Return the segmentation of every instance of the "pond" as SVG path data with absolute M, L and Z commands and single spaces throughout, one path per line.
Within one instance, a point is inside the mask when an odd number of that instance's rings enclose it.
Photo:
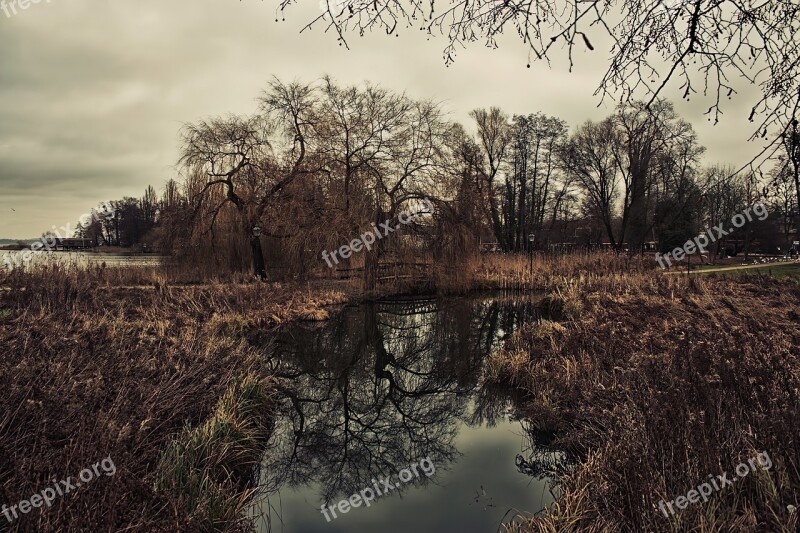
M 524 322 L 537 320 L 536 297 L 515 298 L 491 296 L 463 298 L 415 298 L 350 306 L 322 325 L 296 324 L 280 333 L 270 348 L 270 362 L 287 396 L 280 406 L 273 435 L 261 466 L 261 491 L 250 510 L 261 532 L 392 532 L 495 531 L 520 513 L 534 514 L 553 501 L 547 465 L 559 459 L 559 453 L 534 444 L 524 422 L 515 418 L 512 399 L 483 384 L 486 359 Z

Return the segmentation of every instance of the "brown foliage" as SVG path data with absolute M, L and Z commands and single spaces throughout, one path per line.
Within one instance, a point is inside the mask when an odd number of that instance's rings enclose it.
M 170 514 L 172 496 L 155 494 L 152 489 L 158 455 L 187 422 L 196 426 L 206 419 L 225 390 L 243 375 L 268 376 L 254 339 L 287 320 L 321 316 L 323 306 L 341 302 L 342 294 L 317 290 L 314 297 L 279 285 L 258 284 L 193 287 L 111 287 L 100 283 L 93 273 L 67 272 L 54 268 L 6 277 L 0 297 L 0 343 L 3 347 L 4 370 L 0 380 L 0 502 L 12 505 L 69 476 L 76 477 L 81 470 L 110 455 L 117 468 L 116 476 L 99 478 L 56 501 L 51 508 L 36 509 L 13 523 L 21 531 L 121 530 L 127 528 L 153 530 L 198 529 L 183 516 Z
M 550 327 L 543 337 L 541 326 L 521 330 L 492 365 L 495 378 L 524 388 L 528 398 L 522 409 L 535 428 L 556 431 L 555 444 L 582 459 L 563 481 L 563 497 L 550 511 L 526 524 L 525 529 L 539 531 L 672 531 L 791 531 L 798 517 L 790 518 L 787 506 L 800 500 L 800 435 L 796 419 L 800 402 L 800 317 L 797 312 L 800 290 L 798 283 L 756 279 L 740 284 L 725 280 L 632 276 L 620 281 L 608 277 L 585 283 L 565 297 L 580 300 L 583 311 L 578 319 L 565 324 L 566 330 Z M 733 472 L 734 466 L 765 450 L 772 456 L 773 468 L 736 481 L 736 485 L 715 493 L 709 502 L 694 504 L 668 519 L 657 509 L 658 502 L 673 500 L 707 480 L 709 475 Z

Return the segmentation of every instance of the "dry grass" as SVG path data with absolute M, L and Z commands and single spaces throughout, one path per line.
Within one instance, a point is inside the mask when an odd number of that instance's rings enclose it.
M 245 512 L 248 500 L 256 491 L 258 466 L 273 429 L 273 415 L 276 393 L 271 383 L 248 376 L 227 391 L 216 407 L 212 416 L 197 428 L 186 428 L 182 434 L 170 443 L 161 455 L 156 470 L 155 490 L 173 503 L 172 515 L 179 519 L 184 516 L 194 529 L 221 531 L 237 529 L 249 530 Z
M 766 279 L 745 282 L 639 275 L 620 280 L 613 277 L 592 279 L 552 298 L 582 311 L 561 327 L 546 323 L 520 330 L 490 365 L 492 379 L 522 389 L 525 399 L 521 408 L 534 429 L 556 433 L 555 444 L 579 459 L 578 467 L 562 480 L 563 495 L 556 505 L 522 527 L 529 531 L 796 531 L 797 517 L 786 510 L 800 501 L 800 431 L 797 423 L 800 404 L 800 284 Z M 765 449 L 775 463 L 771 470 L 752 474 L 714 495 L 708 503 L 694 504 L 668 519 L 657 508 L 658 502 L 682 496 L 712 475 L 733 471 L 735 466 Z
M 530 267 L 530 257 L 523 254 L 488 254 L 471 261 L 466 267 L 470 274 L 470 289 L 482 289 L 551 290 L 575 283 L 581 284 L 595 280 L 621 279 L 634 274 L 656 276 L 660 273 L 655 262 L 649 257 L 619 255 L 609 252 L 596 252 L 559 255 L 535 254 L 532 271 Z
M 324 307 L 345 301 L 345 294 L 309 287 L 305 290 L 274 284 L 212 284 L 200 287 L 175 287 L 162 284 L 147 288 L 112 287 L 92 273 L 67 272 L 54 268 L 5 276 L 0 282 L 0 343 L 3 347 L 3 371 L 0 382 L 0 503 L 16 504 L 57 480 L 76 475 L 84 468 L 111 454 L 118 470 L 115 476 L 102 478 L 56 501 L 52 508 L 36 509 L 13 523 L 20 531 L 151 530 L 198 529 L 196 515 L 174 510 L 184 508 L 180 495 L 153 491 L 160 454 L 187 424 L 199 426 L 210 417 L 223 393 L 250 374 L 260 379 L 269 375 L 258 347 L 260 338 L 284 322 L 323 316 Z
M 195 530 L 242 526 L 237 518 L 247 492 L 240 483 L 247 475 L 221 476 L 252 464 L 270 417 L 251 417 L 236 405 L 249 375 L 268 388 L 260 398 L 269 397 L 268 373 L 258 348 L 274 328 L 293 320 L 325 320 L 330 306 L 356 299 L 435 288 L 444 293 L 479 289 L 550 289 L 543 311 L 552 321 L 524 328 L 488 367 L 493 380 L 526 393 L 526 414 L 535 430 L 559 434 L 559 443 L 583 459 L 582 465 L 564 480 L 565 494 L 549 512 L 526 526 L 539 531 L 692 528 L 710 532 L 727 528 L 782 527 L 787 518 L 785 506 L 798 500 L 798 433 L 794 423 L 798 405 L 798 285 L 771 281 L 731 282 L 660 275 L 647 260 L 603 254 L 537 258 L 531 274 L 526 256 L 483 256 L 466 264 L 434 269 L 422 284 L 388 283 L 369 296 L 360 293 L 360 280 L 256 284 L 245 274 L 214 275 L 161 268 L 65 270 L 57 268 L 0 274 L 0 333 L 5 367 L 0 382 L 0 502 L 13 504 L 111 454 L 118 469 L 115 477 L 104 477 L 57 501 L 51 509 L 38 509 L 13 524 L 21 531 L 132 530 Z M 711 474 L 723 471 L 760 449 L 768 449 L 776 463 L 769 476 L 750 479 L 712 504 L 692 506 L 671 525 L 653 511 L 653 502 L 683 494 Z

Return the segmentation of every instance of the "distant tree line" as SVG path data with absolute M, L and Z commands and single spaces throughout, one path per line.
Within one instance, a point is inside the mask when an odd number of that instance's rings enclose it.
M 78 221 L 74 232 L 75 237 L 90 239 L 100 246 L 155 248 L 170 251 L 175 243 L 170 228 L 181 227 L 179 217 L 186 213 L 187 203 L 185 197 L 180 191 L 182 186 L 172 179 L 166 183 L 163 193 L 160 198 L 152 186 L 148 186 L 141 198 L 126 197 L 122 199 L 109 202 L 109 207 L 113 215 Z
M 488 246 L 511 252 L 550 248 L 555 245 L 602 246 L 617 252 L 637 253 L 655 247 L 665 252 L 759 200 L 768 203 L 772 217 L 765 224 L 751 223 L 716 244 L 715 254 L 747 252 L 755 240 L 770 248 L 784 247 L 798 223 L 797 143 L 786 141 L 786 157 L 767 175 L 702 164 L 703 150 L 691 125 L 679 117 L 669 101 L 623 103 L 603 121 L 589 121 L 571 129 L 563 120 L 541 113 L 510 116 L 497 107 L 473 110 L 468 127 L 448 120 L 438 105 L 371 85 L 345 87 L 327 77 L 311 83 L 273 81 L 259 99 L 258 112 L 248 116 L 225 116 L 187 125 L 182 131 L 181 179 L 168 181 L 160 197 L 151 186 L 141 198 L 124 198 L 111 204 L 118 215 L 79 229 L 80 235 L 114 246 L 140 246 L 253 269 L 262 277 L 278 251 L 284 267 L 301 276 L 321 267 L 321 253 L 348 243 L 368 228 L 388 220 L 430 198 L 436 207 L 435 215 L 398 232 L 397 238 L 382 239 L 355 261 L 363 270 L 366 287 L 374 287 L 381 262 L 402 260 L 424 251 L 443 265 L 466 259 Z

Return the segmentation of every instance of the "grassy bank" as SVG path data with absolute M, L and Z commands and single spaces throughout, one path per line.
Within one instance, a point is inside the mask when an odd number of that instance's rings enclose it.
M 218 513 L 210 502 L 187 506 L 186 493 L 161 489 L 184 486 L 177 475 L 166 478 L 167 464 L 177 465 L 167 451 L 190 441 L 187 425 L 205 435 L 220 427 L 212 420 L 229 419 L 232 428 L 241 428 L 249 417 L 232 418 L 225 413 L 239 412 L 235 404 L 248 395 L 237 394 L 226 401 L 226 391 L 241 391 L 241 384 L 249 375 L 261 382 L 269 376 L 258 344 L 271 330 L 288 321 L 325 319 L 329 306 L 343 302 L 346 295 L 315 286 L 291 287 L 274 284 L 213 284 L 201 287 L 175 287 L 164 285 L 130 288 L 116 287 L 91 275 L 52 269 L 6 276 L 0 284 L 0 342 L 3 348 L 0 405 L 0 502 L 10 506 L 69 476 L 76 479 L 80 471 L 111 455 L 117 470 L 113 477 L 103 477 L 55 500 L 52 506 L 35 509 L 10 524 L 19 531 L 146 530 L 204 529 Z M 229 498 L 233 482 L 217 479 Z M 218 457 L 223 448 L 205 450 L 209 457 Z M 214 478 L 213 470 L 191 470 Z
M 245 518 L 246 505 L 250 497 L 256 490 L 256 471 L 273 430 L 273 410 L 277 395 L 271 383 L 259 380 L 249 375 L 230 388 L 219 402 L 210 418 L 197 428 L 187 427 L 162 453 L 156 468 L 155 491 L 172 502 L 171 513 L 178 520 L 187 516 L 192 530 L 207 530 L 220 531 L 238 529 L 249 531 Z
M 554 510 L 525 526 L 532 530 L 613 529 L 629 523 L 660 530 L 702 523 L 706 528 L 780 524 L 787 519 L 786 505 L 798 501 L 798 432 L 789 424 L 798 407 L 798 284 L 756 278 L 743 283 L 706 277 L 665 276 L 646 259 L 605 254 L 535 257 L 533 271 L 526 256 L 486 255 L 463 264 L 437 268 L 422 283 L 389 282 L 364 295 L 359 279 L 259 283 L 244 275 L 202 278 L 202 272 L 178 267 L 72 270 L 54 268 L 0 275 L 0 341 L 3 347 L 0 405 L 0 504 L 12 505 L 110 455 L 118 469 L 113 477 L 103 477 L 13 522 L 21 531 L 247 529 L 240 512 L 249 492 L 248 478 L 269 436 L 274 389 L 261 347 L 277 327 L 295 320 L 324 320 L 332 308 L 347 301 L 421 291 L 461 293 L 477 290 L 550 290 L 545 310 L 555 322 L 525 328 L 491 364 L 492 379 L 501 386 L 518 388 L 526 397 L 523 411 L 536 429 L 557 435 L 557 443 L 585 461 L 564 483 L 565 495 Z M 717 497 L 719 504 L 697 505 L 668 520 L 654 512 L 652 504 L 684 494 L 712 473 L 718 473 L 766 448 L 775 460 L 773 470 Z
M 578 458 L 577 466 L 561 481 L 562 496 L 553 507 L 519 528 L 528 531 L 796 531 L 798 515 L 787 510 L 800 502 L 800 430 L 796 421 L 800 406 L 800 286 L 797 282 L 768 279 L 732 280 L 649 275 L 639 275 L 569 283 L 549 298 L 546 306 L 553 320 L 523 328 L 488 365 L 491 382 L 513 386 L 525 396 L 520 409 L 534 429 L 555 436 L 554 444 Z M 734 472 L 734 466 L 766 450 L 774 463 L 770 470 L 761 470 L 714 494 L 709 501 L 693 504 L 666 517 L 658 505 L 686 494 L 713 475 Z

